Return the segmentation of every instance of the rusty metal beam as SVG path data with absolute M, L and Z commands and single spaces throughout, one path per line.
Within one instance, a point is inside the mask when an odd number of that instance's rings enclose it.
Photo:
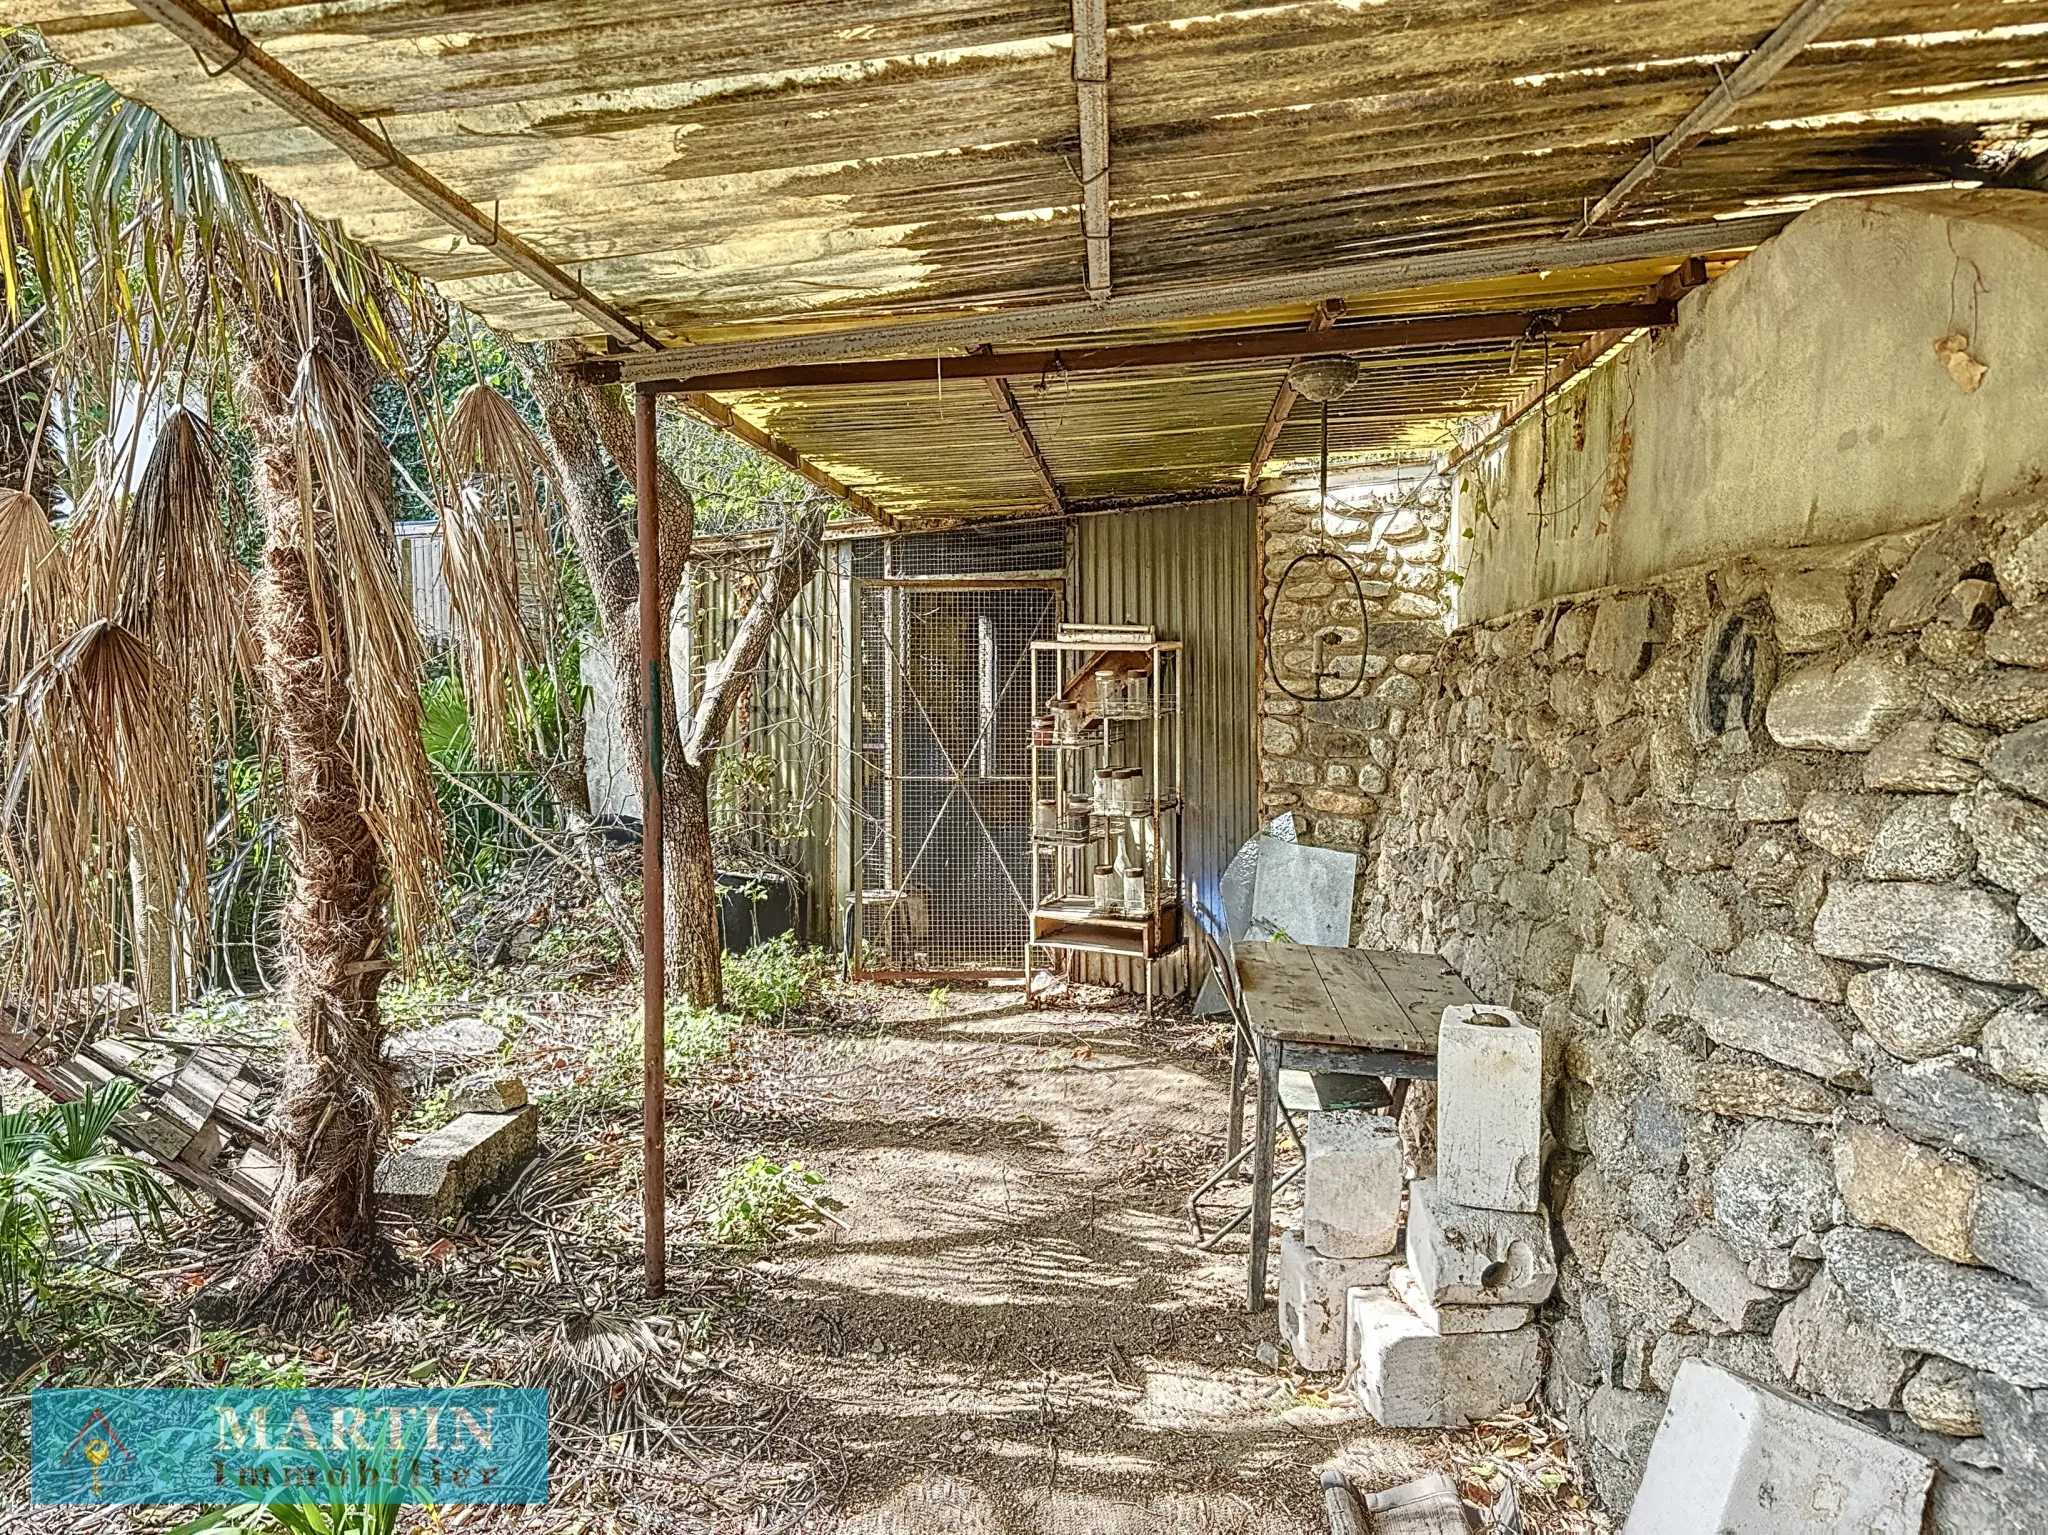
M 591 292 L 583 283 L 472 204 L 336 102 L 267 53 L 234 25 L 195 0 L 130 0 L 134 8 L 195 51 L 214 72 L 230 74 L 280 110 L 346 154 L 360 169 L 375 173 L 471 243 L 494 253 L 510 267 L 625 346 L 645 351 L 660 351 L 661 343 L 629 316 Z
M 833 495 L 858 513 L 885 527 L 896 528 L 899 520 L 867 497 L 812 463 L 790 444 L 746 420 L 707 393 L 689 393 L 682 398 L 685 408 L 780 463 L 804 479 Z
M 1855 0 L 1805 0 L 1717 86 L 1714 90 L 1589 209 L 1567 238 L 1578 239 L 1613 214 L 1734 113 L 1739 104 L 1765 86 Z
M 1090 300 L 1100 304 L 1112 295 L 1110 248 L 1110 155 L 1108 89 L 1109 75 L 1106 0 L 1072 0 L 1073 39 L 1072 70 L 1077 95 L 1085 252 L 1085 285 Z
M 1674 307 L 1668 300 L 1537 311 L 1518 311 L 1365 322 L 1321 331 L 1249 332 L 1162 342 L 1010 352 L 979 352 L 956 358 L 919 358 L 762 368 L 640 383 L 643 391 L 701 393 L 928 382 L 935 379 L 1039 377 L 1323 355 L 1389 351 L 1670 324 Z M 619 360 L 605 358 L 580 365 L 584 377 L 605 381 L 619 377 Z
M 987 380 L 990 392 L 1009 429 L 1029 460 L 1035 476 L 1046 493 L 1050 508 L 1055 511 L 1065 511 L 1066 498 L 1054 476 L 1009 384 L 1004 378 L 994 377 Z
M 1243 490 L 1248 496 L 1255 492 L 1259 478 L 1298 397 L 1298 391 L 1284 378 L 1277 391 L 1246 471 Z M 1326 300 L 1311 319 L 1307 328 L 1311 335 L 1333 327 L 1345 307 L 1341 299 Z

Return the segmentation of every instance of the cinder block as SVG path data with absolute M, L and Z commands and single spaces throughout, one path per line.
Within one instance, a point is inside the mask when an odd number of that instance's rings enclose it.
M 1517 1305 L 1436 1305 L 1427 1296 L 1410 1268 L 1400 1264 L 1387 1276 L 1390 1292 L 1438 1333 L 1452 1333 L 1512 1331 L 1533 1321 L 1533 1307 Z
M 1351 1288 L 1384 1285 L 1394 1262 L 1392 1255 L 1357 1258 L 1329 1258 L 1309 1248 L 1299 1231 L 1289 1230 L 1281 1236 L 1278 1270 L 1280 1330 L 1297 1363 L 1306 1371 L 1336 1371 L 1344 1368 L 1347 1294 Z
M 1406 1263 L 1432 1306 L 1539 1305 L 1550 1296 L 1558 1274 L 1548 1212 L 1520 1213 L 1464 1205 L 1444 1197 L 1441 1180 L 1417 1180 L 1410 1189 Z
M 1457 1427 L 1497 1415 L 1527 1400 L 1537 1385 L 1538 1333 L 1533 1325 L 1506 1332 L 1438 1333 L 1383 1288 L 1351 1290 L 1348 1305 L 1347 1351 L 1353 1392 L 1376 1420 L 1386 1427 Z
M 530 1106 L 510 1114 L 466 1113 L 405 1148 L 386 1153 L 377 1170 L 374 1189 L 381 1203 L 389 1210 L 429 1221 L 455 1215 L 477 1195 L 500 1184 L 536 1148 L 540 1110 Z
M 1935 1467 L 1928 1459 L 1849 1420 L 1693 1357 L 1682 1363 L 1625 1529 L 1626 1535 L 1830 1535 L 1847 1530 L 1866 1535 L 1918 1535 Z
M 1437 1063 L 1438 1177 L 1449 1197 L 1462 1205 L 1534 1213 L 1541 1200 L 1543 1075 L 1543 1035 L 1510 1009 L 1462 1004 L 1446 1008 L 1440 1023 Z
M 1403 1153 L 1396 1120 L 1368 1111 L 1343 1110 L 1310 1114 L 1305 1134 L 1304 1209 L 1303 1237 L 1311 1250 L 1329 1257 L 1369 1257 L 1393 1252 L 1398 1239 L 1403 1178 Z

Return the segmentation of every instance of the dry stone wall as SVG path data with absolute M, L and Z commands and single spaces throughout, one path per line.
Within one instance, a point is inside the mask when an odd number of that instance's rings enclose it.
M 1264 625 L 1259 702 L 1261 821 L 1292 811 L 1304 824 L 1304 839 L 1349 850 L 1365 848 L 1388 782 L 1398 743 L 1424 693 L 1423 682 L 1445 637 L 1451 583 L 1443 571 L 1451 505 L 1441 481 L 1421 486 L 1351 476 L 1332 480 L 1332 510 L 1318 518 L 1314 491 L 1277 495 L 1260 503 Z M 1319 555 L 1330 548 L 1341 552 L 1343 563 Z
M 1381 816 L 1363 943 L 1444 953 L 1480 995 L 1542 1021 L 1554 1061 L 1546 1190 L 1562 1253 L 1558 1296 L 1544 1308 L 1547 1398 L 1569 1423 L 1611 1508 L 1629 1505 L 1679 1364 L 1693 1355 L 1831 1403 L 1939 1460 L 1934 1529 L 2033 1529 L 2048 1499 L 2048 908 L 2048 501 L 1850 546 L 1748 558 L 1526 612 L 1453 635 L 1411 697 Z

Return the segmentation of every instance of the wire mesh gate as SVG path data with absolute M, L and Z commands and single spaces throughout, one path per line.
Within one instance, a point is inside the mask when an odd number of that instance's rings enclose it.
M 857 581 L 860 793 L 864 834 L 856 869 L 854 969 L 861 974 L 910 976 L 1021 972 L 1029 923 L 1030 883 L 1029 646 L 1054 634 L 1061 615 L 1062 583 L 1055 575 L 976 578 L 910 575 Z

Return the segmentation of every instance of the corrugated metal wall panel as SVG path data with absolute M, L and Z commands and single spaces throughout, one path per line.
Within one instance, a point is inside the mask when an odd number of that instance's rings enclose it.
M 1069 614 L 1072 622 L 1148 624 L 1185 645 L 1187 717 L 1186 852 L 1188 886 L 1196 914 L 1212 932 L 1221 932 L 1220 878 L 1232 855 L 1256 831 L 1257 795 L 1254 725 L 1256 694 L 1256 522 L 1250 500 L 1228 500 L 1076 519 L 1073 529 Z

